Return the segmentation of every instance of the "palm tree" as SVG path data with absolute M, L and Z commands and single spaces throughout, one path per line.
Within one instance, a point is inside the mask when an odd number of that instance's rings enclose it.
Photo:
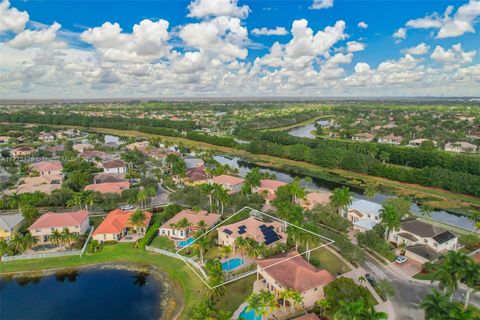
M 318 301 L 316 304 L 320 311 L 319 312 L 320 318 L 322 318 L 323 320 L 323 316 L 326 312 L 327 311 L 331 309 L 331 305 L 329 301 L 325 299 Z
M 306 255 L 308 261 L 310 261 L 311 253 L 310 249 L 314 247 L 319 241 L 321 239 L 315 234 L 319 232 L 318 231 L 315 225 L 310 223 L 307 223 L 302 226 L 304 230 L 312 231 L 310 232 L 304 231 L 300 232 L 297 236 L 298 241 L 304 245 L 305 245 L 307 254 Z
M 394 205 L 389 204 L 385 204 L 380 211 L 381 224 L 384 226 L 385 230 L 385 237 L 386 241 L 388 241 L 390 233 L 393 230 L 398 231 L 400 228 L 401 223 L 401 219 L 400 215 L 397 211 L 397 210 Z
M 245 193 L 252 193 L 253 189 L 254 188 L 260 186 L 260 183 L 262 178 L 262 174 L 259 168 L 255 167 L 246 174 L 244 186 L 242 191 Z
M 364 301 L 361 299 L 354 302 L 339 301 L 339 305 L 340 304 L 338 309 L 334 316 L 334 320 L 360 320 L 362 319 L 362 315 L 364 311 Z
M 469 258 L 466 264 L 461 272 L 462 281 L 467 287 L 467 291 L 465 297 L 464 306 L 464 310 L 467 310 L 470 298 L 471 293 L 476 290 L 480 290 L 480 264 L 476 263 L 472 258 Z
M 431 293 L 427 295 L 421 303 L 420 307 L 425 310 L 425 319 L 443 319 L 439 317 L 443 314 L 445 309 L 449 303 L 448 298 L 435 289 L 433 289 Z
M 203 184 L 201 185 L 201 189 L 208 195 L 210 212 L 214 211 L 213 210 L 213 192 L 215 191 L 215 187 L 214 184 L 212 184 L 206 183 L 208 184 Z
M 234 247 L 233 245 L 234 253 L 237 248 L 239 250 L 242 257 L 243 259 L 243 257 L 246 252 L 246 248 L 248 244 L 245 238 L 241 237 L 237 237 L 234 242 Z
M 201 220 L 197 223 L 197 227 L 198 227 L 200 231 L 205 231 L 208 227 L 207 223 L 203 220 Z
M 300 233 L 304 233 L 304 231 L 296 227 L 292 226 L 289 225 L 287 228 L 287 234 L 290 239 L 295 243 L 295 250 L 298 251 L 299 241 L 299 240 L 301 237 Z
M 209 300 L 206 301 L 193 308 L 192 313 L 192 320 L 200 320 L 211 319 L 214 315 L 214 309 L 213 302 Z
M 365 197 L 369 198 L 367 199 L 372 199 L 376 196 L 377 192 L 377 191 L 374 187 L 368 186 L 369 187 L 365 188 L 364 193 L 363 193 Z
M 86 206 L 86 207 L 87 212 L 90 208 L 91 211 L 93 204 L 94 206 L 95 201 L 95 197 L 93 193 L 94 192 L 89 192 L 85 194 L 84 198 L 84 202 Z
M 9 241 L 9 247 L 13 253 L 23 253 L 24 251 L 24 245 L 23 240 L 21 236 L 17 234 Z
M 51 234 L 49 237 L 49 239 L 50 241 L 58 246 L 60 246 L 62 243 L 62 237 L 61 233 L 57 230 L 55 229 Z
M 254 312 L 254 317 L 256 320 L 257 316 L 261 318 L 264 314 L 265 313 L 265 309 L 263 304 L 263 300 L 259 293 L 252 293 L 247 299 L 246 301 L 248 305 L 246 310 L 249 311 L 253 310 Z
M 380 312 L 376 311 L 373 305 L 369 305 L 369 306 L 364 307 L 363 314 L 362 312 L 363 319 L 374 320 L 387 320 L 388 318 L 388 314 L 384 312 Z
M 278 298 L 282 300 L 282 305 L 284 310 L 285 316 L 287 315 L 286 304 L 286 302 L 291 300 L 293 296 L 294 290 L 288 288 L 280 291 L 278 291 Z
M 146 201 L 148 197 L 148 194 L 146 190 L 145 189 L 141 189 L 143 190 L 138 191 L 137 196 L 137 200 L 140 201 L 142 209 L 144 209 L 146 206 Z
M 67 207 L 73 207 L 77 205 L 81 207 L 79 208 L 82 208 L 83 202 L 83 198 L 81 194 L 79 193 L 75 193 L 72 198 L 67 201 Z
M 297 203 L 297 200 L 300 199 L 304 199 L 306 195 L 306 193 L 305 189 L 301 186 L 301 182 L 300 178 L 296 177 L 295 178 L 289 185 L 289 188 L 290 192 L 292 195 L 292 203 Z
M 224 189 L 222 185 L 217 184 L 213 184 L 214 187 L 213 192 L 214 197 L 216 198 L 220 206 L 221 210 L 221 214 L 223 215 L 224 211 L 224 207 L 230 198 L 228 192 Z
M 204 260 L 203 255 L 205 250 L 209 247 L 211 243 L 208 238 L 200 233 L 201 234 L 198 234 L 196 239 L 192 246 L 199 252 L 202 265 L 204 262 Z
M 150 207 L 152 204 L 152 200 L 151 198 L 155 197 L 157 193 L 157 189 L 156 191 L 155 187 L 150 187 L 145 189 L 146 190 L 146 194 L 150 199 Z
M 273 313 L 273 312 L 277 307 L 277 301 L 275 295 L 275 294 L 268 290 L 261 290 L 259 294 L 262 302 L 262 305 L 264 309 L 264 315 L 266 315 L 269 313 Z
M 296 291 L 293 291 L 290 298 L 290 306 L 291 314 L 293 314 L 295 308 L 301 308 L 303 304 L 303 295 Z
M 352 199 L 349 188 L 347 187 L 341 187 L 343 188 L 338 188 L 334 189 L 332 195 L 330 196 L 330 200 L 333 207 L 337 208 L 339 215 L 342 215 L 342 211 L 352 203 Z
M 129 219 L 129 223 L 134 227 L 136 233 L 138 234 L 138 230 L 143 227 L 144 227 L 145 223 L 145 218 L 146 216 L 144 211 L 140 209 L 136 209 L 131 215 Z
M 224 258 L 228 258 L 232 253 L 232 247 L 230 246 L 223 246 L 222 249 L 222 251 Z
M 25 247 L 26 249 L 30 249 L 36 245 L 38 241 L 38 239 L 37 238 L 32 236 L 30 232 L 27 232 L 23 237 L 22 239 Z

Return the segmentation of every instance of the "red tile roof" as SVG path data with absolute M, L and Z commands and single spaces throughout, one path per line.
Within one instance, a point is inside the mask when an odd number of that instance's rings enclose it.
M 75 212 L 57 213 L 49 212 L 39 217 L 29 228 L 29 230 L 44 228 L 57 228 L 78 226 L 88 218 L 88 211 L 82 210 Z
M 34 163 L 31 165 L 36 171 L 40 172 L 57 171 L 61 171 L 63 168 L 63 166 L 61 162 L 49 161 L 40 161 L 42 162 Z
M 281 286 L 294 289 L 300 292 L 304 292 L 310 289 L 327 284 L 334 280 L 335 278 L 331 273 L 326 270 L 316 268 L 301 257 L 297 251 L 293 250 L 288 253 L 275 256 L 267 259 L 257 260 L 257 265 L 278 282 Z
M 260 181 L 260 185 L 259 188 L 268 189 L 276 189 L 287 184 L 287 183 L 280 181 L 276 180 L 264 179 Z
M 107 169 L 118 168 L 123 168 L 126 166 L 125 162 L 124 162 L 120 160 L 110 160 L 112 161 L 107 161 L 102 163 L 103 167 Z
M 127 181 L 124 181 L 120 182 L 108 182 L 88 185 L 83 189 L 98 192 L 103 194 L 108 193 L 114 193 L 121 194 L 122 190 L 129 189 L 130 185 L 131 184 Z
M 293 319 L 295 320 L 320 320 L 320 318 L 314 313 L 309 313 L 311 314 L 306 314 L 296 318 Z
M 121 233 L 124 228 L 128 227 L 132 227 L 130 221 L 130 217 L 134 212 L 136 210 L 125 210 L 117 209 L 110 212 L 100 224 L 97 228 L 93 233 L 93 235 L 102 234 L 116 234 Z M 152 213 L 145 211 L 144 227 L 148 227 L 152 216 Z
M 176 215 L 164 223 L 160 228 L 170 228 L 170 224 L 177 223 L 185 217 L 190 223 L 194 224 L 194 225 L 203 220 L 207 224 L 209 228 L 219 220 L 221 216 L 220 214 L 212 213 L 208 213 L 207 211 L 203 210 L 196 212 L 189 209 L 185 209 L 176 214 Z
M 214 183 L 221 184 L 229 184 L 233 186 L 236 185 L 240 184 L 244 182 L 244 180 L 243 178 L 227 175 L 221 175 L 219 176 L 213 177 L 212 180 Z

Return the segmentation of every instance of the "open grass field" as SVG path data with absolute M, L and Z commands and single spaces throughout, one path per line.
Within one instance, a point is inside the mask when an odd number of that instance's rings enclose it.
M 173 241 L 167 237 L 163 236 L 156 236 L 150 244 L 150 246 L 169 251 L 175 252 L 175 245 Z
M 347 265 L 331 252 L 325 248 L 320 248 L 312 251 L 311 254 L 310 263 L 316 267 L 321 269 L 325 269 L 334 275 L 341 274 L 351 271 Z M 299 247 L 300 252 L 304 252 L 306 249 Z
M 223 310 L 234 312 L 247 298 L 251 294 L 253 290 L 253 284 L 256 279 L 256 275 L 251 275 L 251 276 L 244 278 L 226 285 L 226 292 L 224 296 L 218 301 L 217 305 L 222 307 Z
M 184 262 L 176 259 L 161 255 L 152 253 L 135 248 L 132 243 L 121 243 L 112 245 L 106 245 L 102 251 L 92 254 L 86 254 L 81 258 L 76 256 L 57 258 L 40 259 L 8 262 L 0 264 L 0 274 L 16 272 L 21 272 L 40 271 L 50 269 L 70 268 L 74 267 L 110 263 L 134 263 L 151 265 L 167 273 L 169 277 L 176 286 L 180 286 L 183 293 L 183 301 L 177 301 L 184 305 L 180 319 L 190 319 L 190 315 L 193 307 L 202 301 L 206 296 L 206 288 L 199 278 L 192 272 Z

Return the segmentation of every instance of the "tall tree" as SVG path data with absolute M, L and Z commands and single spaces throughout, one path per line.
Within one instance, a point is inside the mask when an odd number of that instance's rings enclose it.
M 343 188 L 338 188 L 334 189 L 332 194 L 330 197 L 331 204 L 336 208 L 340 216 L 341 215 L 342 215 L 343 210 L 347 207 L 352 203 L 352 197 L 350 193 L 350 189 L 347 187 L 341 187 Z
M 401 219 L 400 214 L 399 214 L 394 206 L 390 204 L 385 204 L 380 211 L 381 224 L 385 229 L 385 240 L 388 241 L 389 237 L 391 231 L 394 230 L 396 231 L 400 229 L 401 223 Z

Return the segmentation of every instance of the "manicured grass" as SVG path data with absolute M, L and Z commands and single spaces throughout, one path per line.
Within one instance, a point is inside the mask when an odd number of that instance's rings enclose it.
M 92 223 L 95 228 L 98 227 L 99 224 L 103 221 L 104 217 L 105 216 L 96 216 L 92 217 L 89 217 L 90 222 Z
M 432 273 L 424 273 L 420 272 L 416 274 L 412 277 L 415 279 L 422 280 L 431 280 L 432 276 Z
M 190 319 L 190 315 L 193 307 L 205 299 L 206 295 L 206 288 L 199 278 L 193 273 L 183 261 L 165 256 L 141 250 L 136 248 L 130 243 L 118 243 L 120 244 L 106 245 L 101 252 L 90 254 L 86 254 L 81 258 L 76 256 L 57 258 L 40 259 L 8 262 L 0 264 L 0 273 L 38 271 L 49 269 L 62 268 L 70 268 L 85 265 L 120 262 L 147 264 L 157 267 L 167 273 L 172 280 L 176 285 L 180 285 L 183 291 L 184 308 L 180 317 L 182 319 Z
M 341 274 L 351 271 L 349 267 L 342 261 L 330 251 L 324 248 L 320 248 L 311 252 L 310 263 L 314 265 L 314 266 L 318 268 L 325 269 L 334 275 Z M 306 250 L 300 247 L 301 253 Z
M 236 281 L 226 285 L 226 291 L 224 296 L 220 300 L 217 304 L 221 309 L 233 312 L 246 300 L 253 290 L 253 284 L 256 279 L 256 275 L 252 275 L 245 278 Z
M 157 247 L 155 248 L 163 249 L 169 251 L 175 252 L 175 246 L 174 241 L 173 241 L 167 237 L 163 236 L 156 236 L 150 244 L 150 246 Z
M 222 248 L 219 246 L 213 246 L 209 248 L 204 255 L 204 259 L 206 260 L 213 259 L 218 259 L 218 257 L 223 256 L 222 252 Z

